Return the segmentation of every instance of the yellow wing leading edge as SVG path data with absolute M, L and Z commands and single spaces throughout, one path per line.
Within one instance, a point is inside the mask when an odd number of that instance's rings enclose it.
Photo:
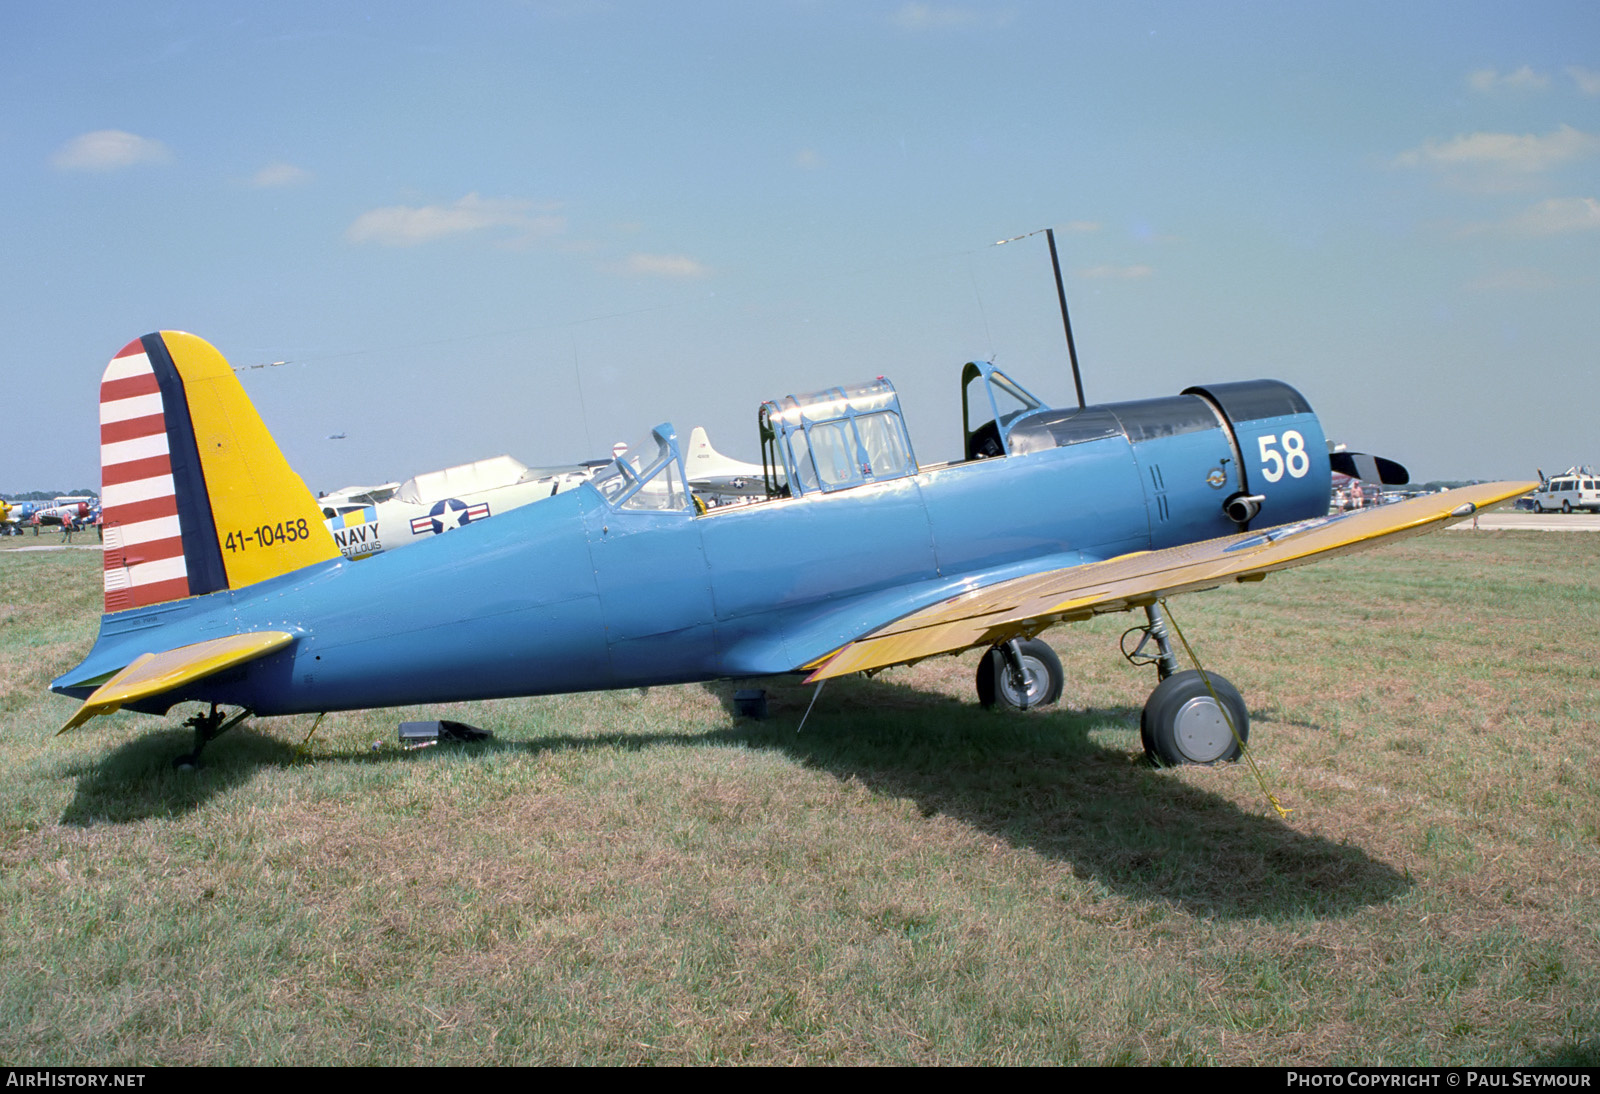
M 1536 488 L 1537 482 L 1501 482 L 1477 485 L 1379 507 L 1156 551 L 1135 553 L 1100 562 L 1015 578 L 969 592 L 911 613 L 848 644 L 826 657 L 808 678 L 808 682 L 915 661 L 938 654 L 990 646 L 1020 636 L 1031 636 L 1054 624 L 1147 605 L 1162 597 L 1216 587 L 1227 581 L 1259 580 L 1268 573 L 1431 532 Z

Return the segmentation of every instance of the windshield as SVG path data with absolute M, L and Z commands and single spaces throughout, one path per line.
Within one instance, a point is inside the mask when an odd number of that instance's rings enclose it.
M 623 509 L 680 510 L 686 508 L 688 497 L 672 447 L 657 429 L 630 447 L 618 458 L 597 473 L 591 481 L 608 503 Z

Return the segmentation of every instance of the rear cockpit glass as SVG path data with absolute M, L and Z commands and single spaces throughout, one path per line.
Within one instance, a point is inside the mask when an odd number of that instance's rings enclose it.
M 861 471 L 856 466 L 854 447 L 849 420 L 814 424 L 807 430 L 812 458 L 823 489 L 834 489 L 861 481 Z
M 892 385 L 882 377 L 873 381 L 774 400 L 763 405 L 759 415 L 769 493 L 782 472 L 797 493 L 829 491 L 916 474 L 918 467 Z
M 916 472 L 916 467 L 905 442 L 903 424 L 897 414 L 880 412 L 858 416 L 855 421 L 866 459 L 865 474 L 878 480 Z

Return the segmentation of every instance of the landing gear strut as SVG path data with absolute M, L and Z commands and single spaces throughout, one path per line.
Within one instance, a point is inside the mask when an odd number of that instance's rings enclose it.
M 1239 759 L 1242 744 L 1248 740 L 1249 722 L 1245 703 L 1236 688 L 1221 675 L 1190 670 L 1180 671 L 1163 607 L 1157 601 L 1146 608 L 1149 625 L 1124 634 L 1124 654 L 1135 665 L 1156 664 L 1159 682 L 1147 701 L 1141 719 L 1141 738 L 1148 758 L 1158 766 L 1219 763 Z M 1126 649 L 1126 638 L 1137 631 L 1143 635 L 1132 651 Z M 1159 651 L 1152 655 L 1143 651 L 1153 641 Z
M 197 713 L 182 723 L 195 731 L 195 745 L 192 751 L 176 758 L 171 762 L 174 768 L 180 770 L 192 770 L 199 766 L 200 753 L 209 742 L 240 723 L 250 714 L 249 710 L 241 710 L 226 720 L 216 704 L 212 703 L 209 713 Z
M 980 704 L 989 708 L 997 706 L 1022 710 L 1055 703 L 1063 692 L 1064 674 L 1059 658 L 1048 644 L 1038 639 L 1021 639 L 993 646 L 978 663 L 976 685 Z

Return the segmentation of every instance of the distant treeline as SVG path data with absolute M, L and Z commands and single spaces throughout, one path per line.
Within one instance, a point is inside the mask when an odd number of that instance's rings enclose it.
M 8 501 L 51 501 L 58 497 L 99 497 L 99 489 L 81 488 L 76 490 L 66 491 L 36 491 L 12 493 L 0 491 L 0 497 Z

